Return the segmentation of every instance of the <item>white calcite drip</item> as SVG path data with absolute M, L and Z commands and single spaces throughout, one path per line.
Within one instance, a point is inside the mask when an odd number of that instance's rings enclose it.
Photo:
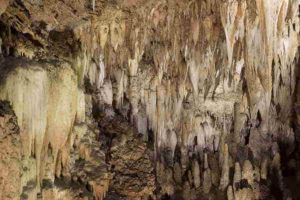
M 74 74 L 67 66 L 62 66 L 62 69 L 56 70 L 51 66 L 47 68 L 52 72 L 48 72 L 39 66 L 34 66 L 26 68 L 17 68 L 11 72 L 4 85 L 0 86 L 0 98 L 3 100 L 9 100 L 17 116 L 20 129 L 22 145 L 22 152 L 24 165 L 29 162 L 33 162 L 36 167 L 33 167 L 30 163 L 28 167 L 36 169 L 36 172 L 31 172 L 22 176 L 22 185 L 32 180 L 37 181 L 38 185 L 43 178 L 53 179 L 55 172 L 55 164 L 59 152 L 67 142 L 68 137 L 71 133 L 72 127 L 76 116 L 78 120 L 84 120 L 84 116 L 76 115 L 77 112 L 76 105 L 82 110 L 83 103 L 77 104 L 77 89 L 76 78 Z M 51 148 L 52 166 L 47 167 L 44 165 L 47 163 L 49 147 Z M 44 171 L 46 167 L 50 171 Z
M 95 11 L 95 0 L 92 0 L 92 10 Z
M 97 82 L 97 88 L 99 88 L 103 85 L 105 76 L 105 66 L 103 61 L 103 57 L 104 56 L 100 55 L 99 62 L 99 69 L 98 74 L 96 71 L 96 74 L 100 75 L 99 76 Z

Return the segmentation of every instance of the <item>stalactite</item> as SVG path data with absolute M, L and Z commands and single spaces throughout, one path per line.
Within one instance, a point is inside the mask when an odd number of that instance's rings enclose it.
M 200 187 L 201 182 L 200 181 L 200 169 L 199 164 L 197 160 L 195 160 L 194 159 L 193 164 L 192 170 L 194 179 L 194 184 L 196 188 Z
M 97 84 L 97 88 L 99 88 L 103 85 L 105 77 L 106 77 L 105 66 L 103 61 L 103 57 L 101 54 L 99 57 L 99 62 L 98 67 L 99 65 L 99 70 L 98 75 L 99 75 Z
M 92 0 L 92 10 L 95 11 L 95 0 Z

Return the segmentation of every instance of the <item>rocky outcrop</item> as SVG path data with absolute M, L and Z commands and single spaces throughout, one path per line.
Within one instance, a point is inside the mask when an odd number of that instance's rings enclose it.
M 21 146 L 19 130 L 16 117 L 10 106 L 8 102 L 0 101 L 0 148 L 1 146 L 0 153 L 0 159 L 1 161 L 0 166 L 1 170 L 0 175 L 0 191 L 1 189 L 0 199 L 7 200 L 12 200 L 19 199 L 20 196 L 21 184 L 20 184 L 22 172 L 22 166 L 20 161 L 21 159 Z
M 136 139 L 133 132 L 137 132 L 154 147 L 153 163 L 156 168 L 156 193 L 158 198 L 179 197 L 185 199 L 196 199 L 200 196 L 209 198 L 254 199 L 270 196 L 286 199 L 293 196 L 285 177 L 292 168 L 285 165 L 290 161 L 292 166 L 297 166 L 298 143 L 297 112 L 298 98 L 297 79 L 299 60 L 299 1 L 243 0 L 207 1 L 203 0 L 189 1 L 138 0 L 126 1 L 71 1 L 63 0 L 35 1 L 23 0 L 0 5 L 1 37 L 1 53 L 2 57 L 1 72 L 0 99 L 10 101 L 18 119 L 23 156 L 22 165 L 29 169 L 22 178 L 21 187 L 36 189 L 33 196 L 40 192 L 43 179 L 50 180 L 53 185 L 59 177 L 72 177 L 77 170 L 83 171 L 90 181 L 99 181 L 81 166 L 96 161 L 90 169 L 103 165 L 101 158 L 91 156 L 102 154 L 100 150 L 85 147 L 100 145 L 94 143 L 106 133 L 101 132 L 95 136 L 88 136 L 82 125 L 92 119 L 91 108 L 95 117 L 105 108 L 112 108 L 105 118 L 109 119 L 113 115 L 121 116 L 137 130 L 125 134 L 129 124 L 122 128 L 114 120 L 108 120 L 118 138 L 110 148 L 111 158 L 117 179 L 113 179 L 112 189 L 125 196 L 141 195 L 154 189 L 152 183 L 136 189 L 136 180 L 141 177 L 153 178 L 138 167 L 134 171 L 125 164 L 134 165 L 140 161 L 146 169 L 151 169 L 146 145 Z M 71 162 L 73 149 L 84 160 L 83 164 Z M 133 188 L 128 187 L 122 188 L 116 180 L 125 180 L 130 185 L 133 180 Z M 127 156 L 130 152 L 136 153 L 133 158 Z M 101 168 L 102 179 L 107 172 Z M 136 178 L 131 174 L 141 174 Z M 86 146 L 86 139 L 90 137 L 89 142 Z M 85 97 L 89 99 L 89 103 L 85 102 Z
M 107 199 L 130 199 L 135 200 L 142 199 L 155 198 L 154 193 L 156 188 L 155 183 L 155 174 L 154 167 L 153 152 L 142 138 L 142 136 L 138 134 L 137 129 L 133 127 L 121 116 L 115 113 L 113 116 L 105 114 L 100 117 L 98 122 L 101 130 L 104 135 L 101 136 L 100 140 L 106 141 L 107 145 L 102 146 L 107 149 L 108 162 L 111 166 L 111 172 L 113 175 L 110 185 L 110 190 L 106 198 Z
M 7 63 L 2 64 L 7 68 L 13 69 L 3 76 L 8 76 L 4 79 L 0 91 L 1 99 L 10 101 L 18 119 L 18 124 L 20 128 L 20 134 L 22 145 L 22 156 L 24 167 L 30 169 L 22 175 L 22 187 L 24 187 L 30 182 L 37 184 L 39 189 L 42 179 L 48 179 L 53 180 L 56 173 L 56 163 L 63 158 L 58 157 L 59 153 L 67 143 L 68 138 L 72 130 L 72 126 L 75 120 L 76 113 L 77 97 L 76 93 L 77 89 L 76 78 L 71 70 L 66 66 L 55 70 L 53 66 L 49 65 L 44 68 L 36 64 L 29 63 L 25 66 L 19 62 L 14 66 Z M 59 171 L 57 176 L 60 176 Z
M 17 159 L 11 163 L 18 162 L 19 166 L 22 170 L 19 169 L 18 193 L 14 194 L 23 199 L 35 199 L 40 195 L 44 199 L 82 199 L 80 189 L 74 189 L 73 184 L 77 185 L 78 176 L 83 185 L 82 188 L 91 187 L 91 191 L 83 191 L 91 194 L 97 199 L 103 199 L 108 188 L 109 179 L 108 167 L 105 162 L 105 154 L 99 150 L 100 146 L 97 140 L 97 132 L 89 131 L 86 127 L 90 124 L 86 122 L 85 103 L 85 98 L 83 93 L 78 87 L 77 77 L 71 67 L 66 63 L 54 63 L 49 62 L 41 63 L 30 62 L 16 59 L 16 60 L 3 61 L 1 70 L 2 80 L 0 88 L 0 98 L 9 101 L 16 114 L 18 127 L 20 128 L 18 152 L 19 156 L 18 160 L 13 154 L 13 158 Z M 65 189 L 67 184 L 70 186 L 71 192 L 62 189 L 62 184 Z M 2 143 L 1 148 L 6 149 L 4 148 L 11 143 Z M 90 171 L 99 171 L 98 175 L 95 174 Z M 74 180 L 70 183 L 72 177 Z M 83 136 L 85 140 L 81 139 Z

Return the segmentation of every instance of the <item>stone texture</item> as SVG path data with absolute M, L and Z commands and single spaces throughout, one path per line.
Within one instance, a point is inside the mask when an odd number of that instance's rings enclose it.
M 267 196 L 285 199 L 298 196 L 296 190 L 288 184 L 295 181 L 299 162 L 299 91 L 298 71 L 299 59 L 299 0 L 255 0 L 194 1 L 184 0 L 165 1 L 161 0 L 100 1 L 64 0 L 35 1 L 25 0 L 21 1 L 0 1 L 0 79 L 0 99 L 10 101 L 20 128 L 21 156 L 22 173 L 20 191 L 26 199 L 49 198 L 79 198 L 82 193 L 100 200 L 107 190 L 108 172 L 115 172 L 111 186 L 112 194 L 130 198 L 141 197 L 156 190 L 157 198 L 166 196 L 192 199 L 198 196 L 223 199 L 226 192 L 229 199 L 250 199 Z M 51 187 L 46 190 L 42 184 L 45 180 Z M 100 170 L 99 177 L 93 175 L 92 170 Z M 290 158 L 296 159 L 295 164 L 288 166 Z M 156 184 L 153 175 L 153 166 L 156 166 Z M 95 117 L 99 122 L 99 127 L 95 126 Z M 137 139 L 138 132 L 144 135 Z M 76 183 L 74 188 L 69 179 Z M 94 126 L 91 132 L 89 126 Z
M 142 199 L 146 199 L 154 195 L 155 185 L 155 177 L 153 163 L 153 153 L 147 148 L 147 144 L 142 141 L 142 137 L 139 137 L 136 130 L 126 121 L 120 116 L 117 115 L 109 120 L 108 122 L 106 117 L 102 117 L 99 121 L 100 128 L 106 136 L 110 144 L 108 147 L 109 163 L 112 167 L 111 171 L 113 174 L 113 178 L 110 185 L 110 191 L 108 194 L 107 199 L 113 199 L 113 196 L 119 196 L 119 198 L 131 199 L 135 200 Z
M 10 0 L 0 0 L 0 16 L 4 11 L 5 13 L 6 8 L 7 8 L 10 2 Z
M 0 199 L 7 200 L 16 200 L 20 198 L 21 182 L 22 169 L 21 160 L 21 148 L 20 135 L 19 128 L 17 123 L 17 119 L 8 102 L 0 101 L 0 161 L 1 159 L 0 166 L 0 170 L 1 168 L 0 175 Z

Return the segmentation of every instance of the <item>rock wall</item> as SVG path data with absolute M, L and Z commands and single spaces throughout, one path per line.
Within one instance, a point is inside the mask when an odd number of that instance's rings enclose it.
M 4 200 L 14 200 L 19 198 L 21 187 L 20 182 L 21 170 L 21 162 L 20 164 L 21 156 L 21 145 L 20 141 L 19 128 L 17 124 L 17 120 L 15 115 L 8 103 L 1 101 L 0 104 L 0 136 L 1 140 L 0 147 L 1 145 L 0 153 L 0 157 L 1 161 L 0 165 L 1 169 L 0 176 L 0 189 L 1 191 L 0 198 Z
M 67 165 L 74 137 L 74 124 L 86 122 L 84 96 L 91 95 L 94 112 L 102 112 L 104 108 L 113 107 L 113 112 L 121 115 L 133 125 L 146 141 L 153 142 L 157 179 L 157 198 L 178 197 L 185 199 L 196 199 L 199 195 L 216 199 L 261 199 L 272 196 L 282 199 L 292 198 L 293 191 L 284 180 L 285 165 L 298 150 L 294 122 L 297 98 L 297 67 L 299 63 L 300 26 L 299 19 L 299 0 L 264 0 L 184 1 L 147 1 L 143 0 L 121 1 L 37 1 L 24 1 L 10 1 L 9 7 L 1 6 L 1 49 L 3 60 L 11 60 L 9 56 L 26 58 L 31 61 L 26 66 L 1 64 L 9 71 L 0 88 L 0 98 L 10 101 L 18 118 L 24 163 L 30 170 L 22 178 L 22 187 L 34 179 L 39 187 L 43 179 L 55 180 L 54 176 L 68 175 Z

